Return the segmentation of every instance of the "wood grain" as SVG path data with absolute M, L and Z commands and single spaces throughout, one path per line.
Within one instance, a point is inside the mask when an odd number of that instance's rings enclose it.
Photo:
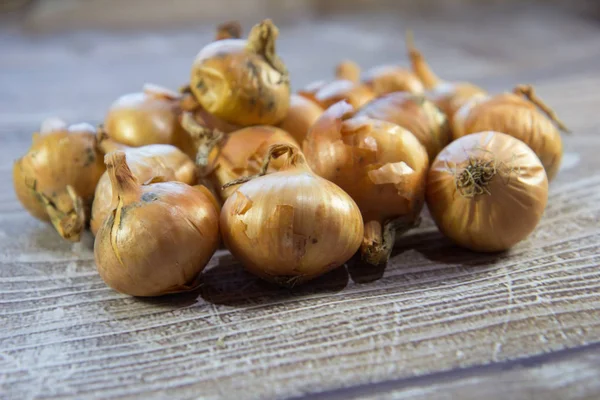
M 15 200 L 10 175 L 12 160 L 27 149 L 30 136 L 44 117 L 59 114 L 72 121 L 100 121 L 108 104 L 123 92 L 137 90 L 146 80 L 175 87 L 185 81 L 193 54 L 212 35 L 209 28 L 189 32 L 127 34 L 71 33 L 48 37 L 22 36 L 11 26 L 0 29 L 4 57 L 0 58 L 0 189 L 0 397 L 10 399 L 41 398 L 208 398 L 286 398 L 318 395 L 322 398 L 476 398 L 596 398 L 599 391 L 600 293 L 600 119 L 599 26 L 546 10 L 523 8 L 517 14 L 498 15 L 492 20 L 453 17 L 443 21 L 410 15 L 401 20 L 384 16 L 347 17 L 282 27 L 280 49 L 290 67 L 295 87 L 332 73 L 335 62 L 349 56 L 366 66 L 403 59 L 402 33 L 408 22 L 416 28 L 416 37 L 435 68 L 451 79 L 470 78 L 496 92 L 525 81 L 536 84 L 539 93 L 564 118 L 576 134 L 565 138 L 565 158 L 560 176 L 552 184 L 549 204 L 540 226 L 528 239 L 507 253 L 485 256 L 457 248 L 439 234 L 426 215 L 421 227 L 399 241 L 388 267 L 380 270 L 362 267 L 356 260 L 309 285 L 288 290 L 272 287 L 243 272 L 229 253 L 218 251 L 205 274 L 203 286 L 195 293 L 146 300 L 119 295 L 105 286 L 94 269 L 91 237 L 76 245 L 61 242 L 50 227 L 31 218 Z

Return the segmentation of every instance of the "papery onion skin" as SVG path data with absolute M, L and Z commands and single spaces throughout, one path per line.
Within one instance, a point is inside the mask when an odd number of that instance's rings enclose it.
M 13 166 L 13 183 L 17 197 L 25 209 L 33 216 L 44 221 L 50 221 L 61 236 L 67 240 L 79 241 L 81 233 L 85 227 L 86 219 L 93 198 L 96 185 L 105 169 L 101 152 L 97 145 L 95 128 L 88 124 L 77 124 L 68 126 L 64 121 L 57 119 L 45 120 L 40 131 L 33 135 L 32 146 L 25 155 L 16 161 Z
M 365 236 L 361 250 L 365 260 L 372 264 L 382 264 L 388 261 L 394 237 L 384 238 L 386 226 L 394 221 L 399 220 L 408 228 L 416 221 L 424 203 L 425 179 L 429 163 L 426 150 L 412 133 L 392 123 L 361 117 L 346 119 L 353 111 L 352 107 L 345 102 L 341 102 L 328 109 L 312 128 L 304 144 L 304 152 L 311 167 L 318 175 L 337 184 L 355 200 L 361 211 L 365 225 Z
M 453 124 L 453 137 L 456 139 L 472 133 L 491 130 L 505 133 L 524 142 L 537 154 L 545 168 L 549 181 L 555 177 L 559 169 L 562 157 L 563 147 L 560 133 L 555 122 L 541 112 L 534 103 L 514 93 L 504 93 L 495 96 L 476 99 L 465 104 L 456 115 Z
M 371 69 L 366 72 L 363 81 L 375 94 L 378 97 L 391 93 L 398 92 L 408 92 L 418 94 L 424 92 L 424 87 L 420 79 L 412 71 L 398 66 L 390 65 L 382 65 Z
M 481 132 L 465 136 L 453 142 L 438 154 L 429 171 L 427 187 L 427 205 L 434 220 L 442 233 L 460 245 L 469 249 L 482 252 L 495 252 L 507 250 L 527 237 L 535 228 L 541 218 L 547 203 L 548 193 L 548 181 L 543 166 L 533 151 L 523 142 L 508 135 L 497 132 Z M 472 190 L 475 186 L 457 187 L 457 177 L 469 177 L 468 173 L 463 172 L 469 164 L 478 162 L 493 166 L 496 171 L 487 182 L 480 194 L 473 195 Z
M 451 140 L 450 128 L 446 117 L 433 102 L 428 100 L 422 95 L 416 95 L 405 92 L 397 92 L 375 99 L 361 108 L 354 116 L 365 116 L 374 119 L 382 120 L 397 124 L 413 133 L 426 149 L 431 163 L 435 157 Z
M 187 155 L 172 145 L 157 144 L 133 148 L 129 148 L 125 150 L 128 166 L 138 181 L 143 183 L 159 176 L 163 181 L 178 181 L 192 186 L 198 182 L 198 171 L 196 165 Z M 92 207 L 90 226 L 91 231 L 95 236 L 102 225 L 105 219 L 111 213 L 113 194 L 109 174 L 105 173 L 100 179 L 96 188 L 94 201 Z
M 277 126 L 287 132 L 295 139 L 298 144 L 302 144 L 310 128 L 323 112 L 323 108 L 314 102 L 302 96 L 296 94 L 292 94 L 290 100 L 290 106 L 287 114 L 283 121 Z
M 269 19 L 253 27 L 247 40 L 231 39 L 218 40 L 206 46 L 198 53 L 192 67 L 190 81 L 190 89 L 201 106 L 209 113 L 230 123 L 243 126 L 262 124 L 275 125 L 285 118 L 289 104 L 290 91 L 289 76 L 287 69 L 275 52 L 275 42 L 279 31 Z
M 374 92 L 367 86 L 360 83 L 356 83 L 345 79 L 338 79 L 328 83 L 324 82 L 313 82 L 303 89 L 298 91 L 298 94 L 316 103 L 324 109 L 328 108 L 337 102 L 345 100 L 355 108 L 359 108 L 373 99 L 375 96 Z
M 334 184 L 315 175 L 306 165 L 303 158 L 288 165 L 284 165 L 280 171 L 256 178 L 239 186 L 224 204 L 220 218 L 222 234 L 226 246 L 245 268 L 263 279 L 283 285 L 292 286 L 315 278 L 344 264 L 359 248 L 363 235 L 363 222 L 357 205 L 344 191 Z
M 219 241 L 218 212 L 205 192 L 179 182 L 156 183 L 140 186 L 131 173 L 124 171 L 124 152 L 115 152 L 106 156 L 109 171 L 115 195 L 113 209 L 98 232 L 94 248 L 95 259 L 99 274 L 108 285 L 119 292 L 134 296 L 154 296 L 190 290 L 198 286 L 198 276 L 215 252 Z

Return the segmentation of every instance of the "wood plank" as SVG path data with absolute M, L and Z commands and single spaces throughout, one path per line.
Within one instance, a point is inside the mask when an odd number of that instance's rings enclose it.
M 403 16 L 417 27 L 417 37 L 432 64 L 451 79 L 470 78 L 496 92 L 526 80 L 537 84 L 539 93 L 567 122 L 576 134 L 565 138 L 565 161 L 559 177 L 552 183 L 549 205 L 537 231 L 509 252 L 495 256 L 476 254 L 457 248 L 441 236 L 427 215 L 421 227 L 400 240 L 387 269 L 364 269 L 356 260 L 311 284 L 289 290 L 272 287 L 245 273 L 226 250 L 216 253 L 198 292 L 156 299 L 134 299 L 108 290 L 95 271 L 90 235 L 77 245 L 62 242 L 47 225 L 33 220 L 16 202 L 9 173 L 13 159 L 26 150 L 31 135 L 43 118 L 57 113 L 72 121 L 100 122 L 107 105 L 121 93 L 138 89 L 147 80 L 175 87 L 185 81 L 190 62 L 201 43 L 208 41 L 211 33 L 208 27 L 193 31 L 118 34 L 68 33 L 46 37 L 24 36 L 10 27 L 0 28 L 0 41 L 5 57 L 0 58 L 0 222 L 0 378 L 0 392 L 4 398 L 280 398 L 312 395 L 357 397 L 442 398 L 450 392 L 467 399 L 470 392 L 496 399 L 499 382 L 516 398 L 521 395 L 583 398 L 597 394 L 600 323 L 600 120 L 598 116 L 600 75 L 596 67 L 600 58 L 599 29 L 595 24 L 543 9 L 532 9 L 490 20 L 430 20 L 417 16 Z M 280 48 L 291 69 L 295 87 L 330 75 L 337 60 L 350 56 L 366 67 L 403 58 L 401 38 L 406 25 L 389 16 L 367 15 L 360 18 L 346 16 L 282 27 Z M 565 386 L 550 385 L 559 377 L 564 378 Z

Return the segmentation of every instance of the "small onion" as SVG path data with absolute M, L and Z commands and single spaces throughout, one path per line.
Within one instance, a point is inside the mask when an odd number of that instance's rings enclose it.
M 527 237 L 534 229 L 538 223 L 546 206 L 548 195 L 548 181 L 543 167 L 537 156 L 525 143 L 506 134 L 495 132 L 482 132 L 465 136 L 453 142 L 438 154 L 429 171 L 427 187 L 427 204 L 433 218 L 441 232 L 460 245 L 475 251 L 494 252 L 508 249 Z
M 147 182 L 158 177 L 165 181 L 177 181 L 192 185 L 198 182 L 198 173 L 196 165 L 187 155 L 177 148 L 171 145 L 158 144 L 132 148 L 122 146 L 118 149 L 111 143 L 109 149 L 104 141 L 99 145 L 108 150 L 123 150 L 126 155 L 128 168 L 139 182 Z M 90 227 L 92 232 L 95 236 L 112 209 L 113 190 L 108 172 L 106 172 L 99 180 L 95 193 L 91 216 Z
M 227 247 L 246 269 L 264 279 L 283 285 L 291 286 L 317 277 L 344 264 L 359 248 L 363 234 L 363 224 L 360 212 L 356 204 L 344 191 L 334 184 L 315 175 L 308 166 L 303 155 L 294 145 L 274 145 L 269 150 L 267 160 L 288 155 L 278 172 L 265 175 L 269 163 L 264 164 L 261 175 L 242 184 L 225 203 L 221 212 L 220 222 L 223 238 Z
M 232 132 L 226 135 L 221 135 L 217 132 L 208 130 L 200 125 L 188 114 L 184 114 L 181 124 L 196 138 L 200 148 L 196 161 L 203 173 L 218 190 L 222 201 L 226 200 L 233 192 L 234 188 L 223 188 L 222 186 L 229 182 L 242 177 L 258 173 L 270 146 L 276 143 L 281 143 L 293 145 L 298 145 L 293 137 L 282 129 L 271 126 L 258 125 L 245 128 Z M 272 164 L 275 171 L 279 165 L 277 160 Z
M 106 155 L 107 170 L 114 194 L 111 211 L 98 232 L 94 248 L 95 259 L 99 274 L 109 286 L 120 292 L 134 296 L 154 296 L 191 290 L 198 286 L 198 277 L 216 250 L 219 240 L 218 213 L 210 196 L 206 191 L 178 182 L 164 182 L 141 185 L 127 165 L 125 152 L 117 151 Z
M 40 133 L 34 133 L 31 147 L 26 154 L 15 162 L 13 168 L 13 183 L 16 194 L 23 207 L 33 216 L 44 221 L 50 221 L 59 234 L 64 238 L 73 241 L 79 241 L 86 222 L 86 213 L 91 205 L 96 185 L 105 169 L 102 160 L 102 154 L 96 143 L 96 130 L 89 124 L 78 124 L 67 126 L 61 119 L 52 119 L 44 121 Z
M 360 69 L 357 64 L 350 61 L 344 61 L 336 67 L 336 80 L 330 82 L 320 81 L 314 82 L 308 85 L 303 89 L 298 91 L 298 94 L 316 103 L 325 109 L 338 102 L 344 100 L 351 104 L 354 108 L 359 108 L 370 101 L 375 97 L 374 93 L 367 85 L 360 83 L 359 79 L 360 75 Z
M 512 136 L 524 142 L 537 154 L 545 168 L 549 180 L 553 179 L 557 174 L 562 157 L 563 148 L 559 129 L 568 132 L 564 124 L 559 120 L 554 111 L 542 102 L 536 95 L 531 85 L 518 85 L 512 93 L 505 93 L 490 97 L 476 99 L 464 105 L 455 116 L 453 123 L 453 135 L 455 139 L 472 133 L 490 130 L 502 132 Z
M 414 73 L 419 77 L 427 91 L 427 97 L 435 103 L 446 115 L 451 125 L 455 114 L 464 104 L 474 98 L 485 96 L 485 90 L 477 86 L 467 82 L 450 82 L 442 81 L 430 68 L 421 52 L 415 47 L 412 35 L 409 31 L 407 35 L 407 47 L 409 51 L 409 56 Z
M 376 99 L 362 107 L 354 116 L 365 116 L 374 119 L 382 120 L 397 124 L 413 133 L 426 149 L 431 163 L 436 155 L 449 143 L 451 138 L 449 126 L 446 117 L 433 102 L 429 101 L 422 95 L 416 95 L 405 92 L 395 92 Z
M 287 114 L 283 121 L 277 126 L 287 132 L 300 144 L 304 141 L 309 129 L 324 111 L 322 107 L 302 96 L 296 94 L 292 94 L 290 100 L 290 106 Z
M 361 210 L 365 226 L 365 235 L 361 249 L 363 259 L 373 265 L 387 263 L 393 246 L 397 230 L 406 230 L 413 226 L 417 221 L 424 202 L 425 179 L 429 163 L 426 150 L 414 135 L 407 130 L 393 123 L 363 117 L 347 118 L 354 110 L 348 103 L 342 102 L 327 109 L 311 129 L 304 143 L 304 152 L 311 167 L 318 175 L 337 184 L 355 200 Z
M 424 92 L 423 84 L 419 78 L 412 71 L 398 66 L 390 65 L 383 65 L 370 69 L 365 73 L 365 77 L 363 81 L 367 86 L 371 88 L 377 97 L 390 93 L 397 92 L 407 92 L 419 94 Z
M 252 28 L 247 40 L 239 39 L 226 39 L 216 41 L 204 47 L 196 57 L 191 70 L 190 90 L 201 107 L 211 114 L 229 123 L 244 126 L 259 124 L 277 124 L 285 117 L 289 104 L 290 91 L 289 76 L 287 68 L 275 52 L 275 44 L 278 34 L 278 28 L 269 20 L 265 20 Z

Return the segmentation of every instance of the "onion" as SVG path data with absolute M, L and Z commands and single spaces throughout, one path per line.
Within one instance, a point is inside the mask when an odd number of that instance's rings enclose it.
M 264 279 L 280 284 L 290 286 L 312 279 L 344 264 L 359 248 L 363 234 L 363 224 L 360 212 L 356 204 L 344 191 L 334 184 L 315 175 L 307 165 L 301 152 L 293 145 L 273 145 L 269 151 L 259 177 L 242 179 L 232 183 L 247 182 L 240 185 L 224 204 L 220 220 L 223 238 L 227 247 L 246 269 Z M 270 158 L 279 158 L 285 155 L 287 159 L 278 172 L 265 175 Z
M 287 114 L 283 121 L 277 126 L 287 132 L 295 139 L 297 143 L 301 144 L 304 140 L 310 128 L 323 112 L 323 109 L 317 104 L 311 101 L 306 98 L 296 94 L 292 94 L 290 100 L 290 106 Z
M 422 82 L 416 74 L 411 71 L 401 67 L 392 65 L 383 65 L 370 69 L 365 73 L 365 77 L 363 81 L 367 86 L 371 88 L 377 97 L 394 92 L 408 92 L 418 94 L 423 93 L 424 89 Z
M 429 171 L 427 189 L 427 204 L 433 218 L 440 230 L 459 245 L 476 251 L 491 252 L 506 250 L 525 238 L 534 230 L 542 215 L 547 202 L 548 192 L 548 181 L 543 167 L 537 156 L 525 143 L 506 134 L 495 132 L 482 132 L 465 136 L 453 142 L 438 154 Z
M 394 243 L 396 231 L 404 231 L 415 225 L 424 202 L 425 179 L 429 163 L 426 151 L 414 135 L 407 130 L 395 124 L 365 117 L 347 118 L 354 110 L 348 103 L 340 102 L 327 110 L 312 127 L 304 143 L 304 152 L 311 168 L 319 175 L 337 184 L 355 200 L 361 211 L 365 225 L 365 235 L 361 249 L 363 259 L 372 264 L 381 264 L 387 262 Z

